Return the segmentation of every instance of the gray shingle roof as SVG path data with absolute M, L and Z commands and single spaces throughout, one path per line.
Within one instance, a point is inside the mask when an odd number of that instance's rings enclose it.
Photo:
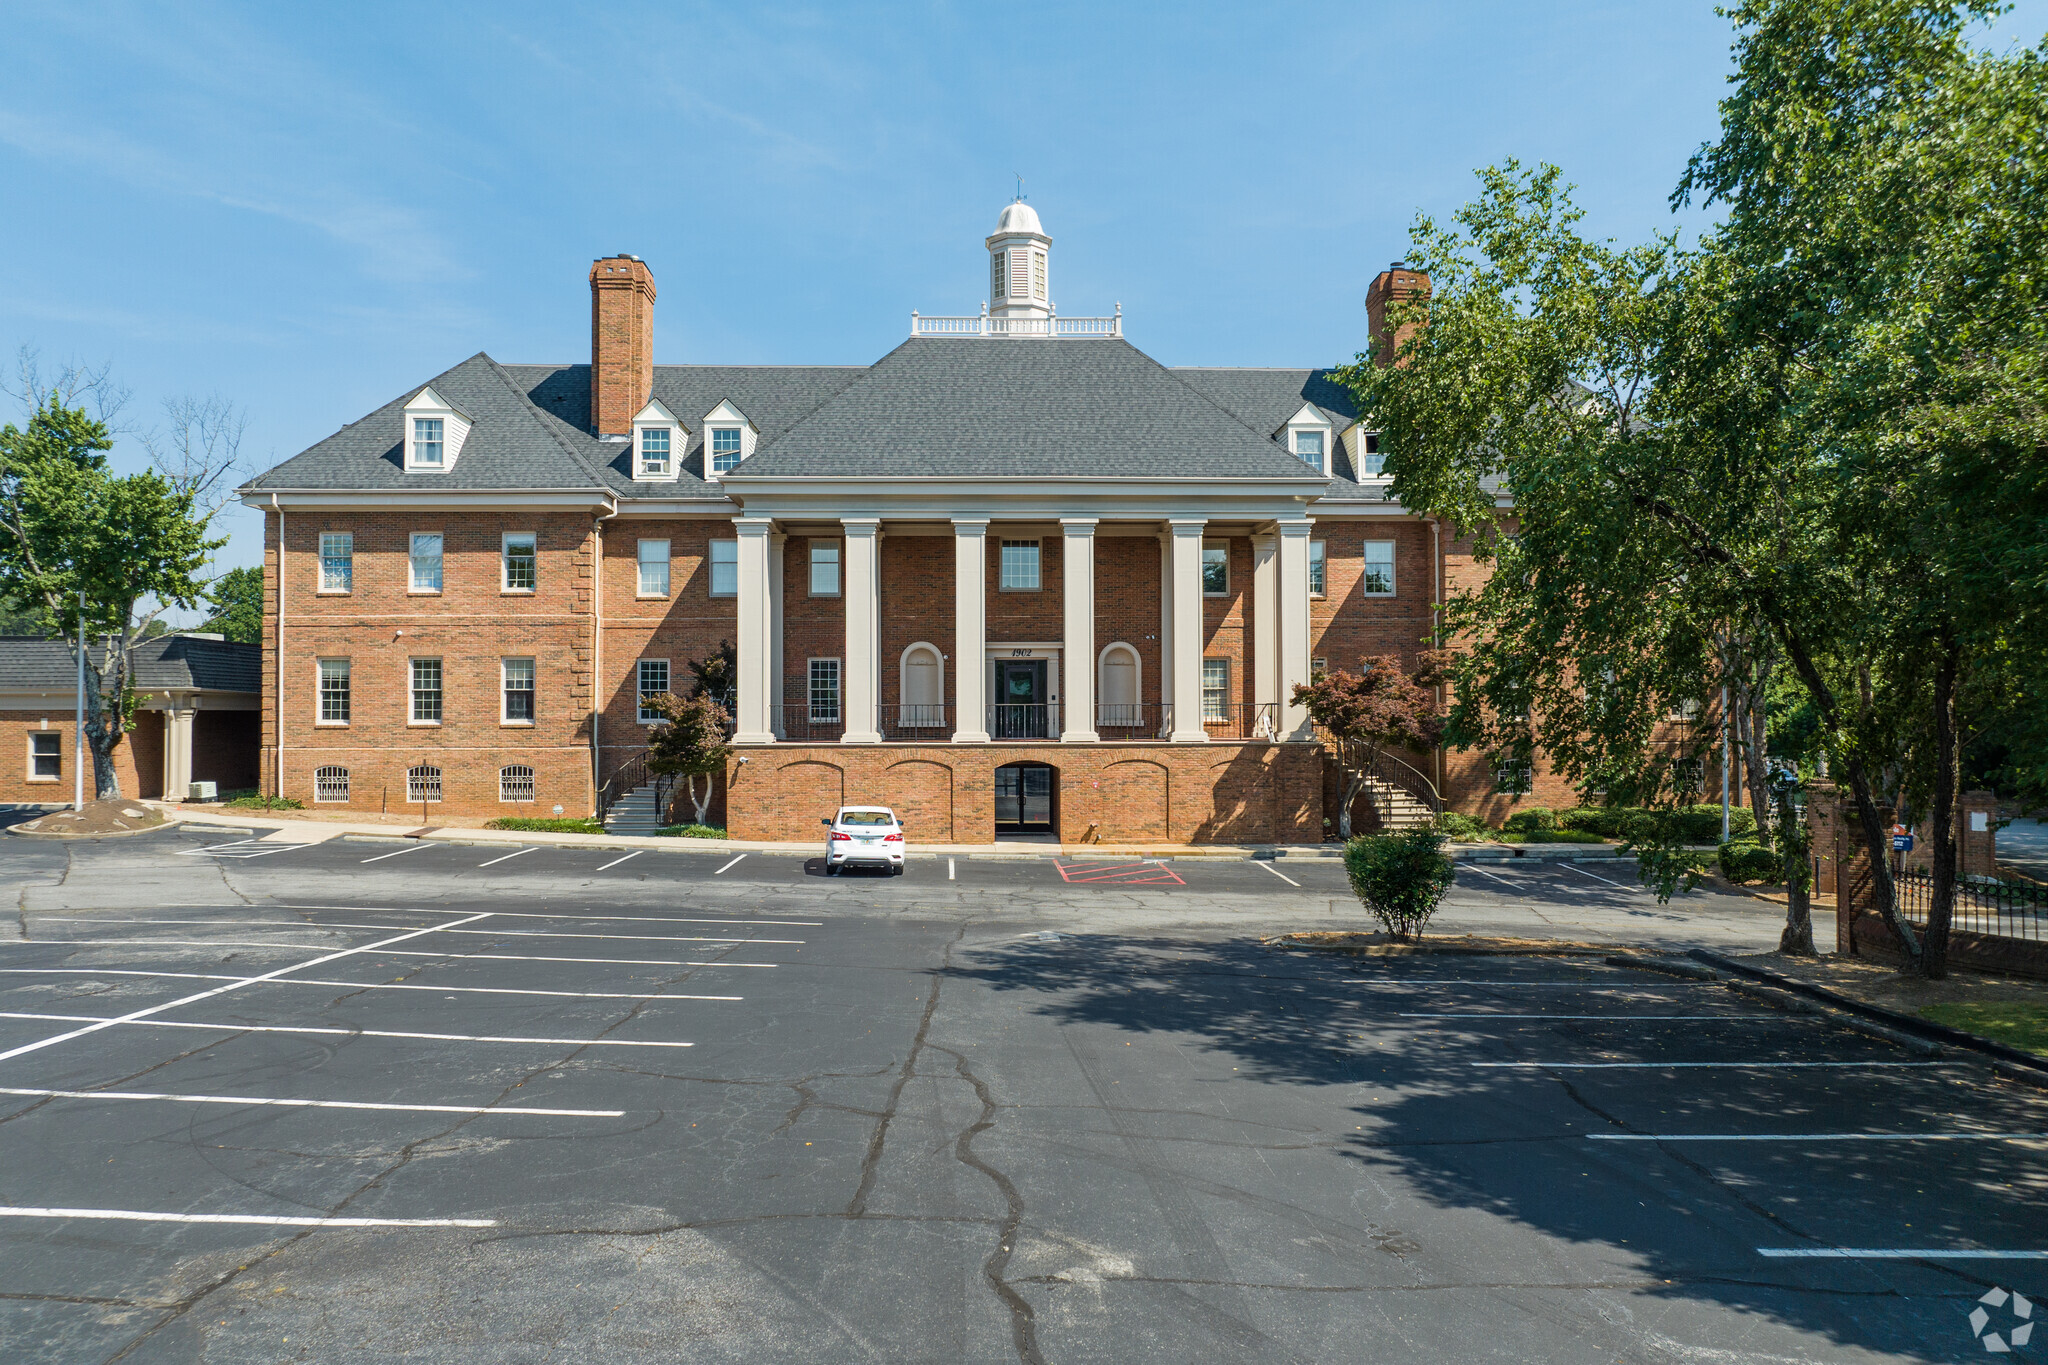
M 769 442 L 733 476 L 819 476 L 1044 477 L 1098 475 L 1134 477 L 1291 478 L 1303 475 L 1302 465 L 1260 432 L 1122 339 L 1051 341 L 1039 339 L 911 338 L 884 357 L 784 434 Z
M 140 691 L 187 690 L 195 689 L 253 693 L 261 692 L 261 646 L 180 635 L 164 635 L 138 642 L 133 656 L 135 685 Z M 75 686 L 77 664 L 64 641 L 34 637 L 0 637 L 0 690 L 68 692 Z
M 1335 429 L 1340 432 L 1358 418 L 1356 403 L 1350 391 L 1336 381 L 1329 369 L 1286 369 L 1177 367 L 1172 372 L 1191 386 L 1199 389 L 1255 430 L 1270 434 L 1278 432 L 1306 401 L 1330 416 Z M 1339 497 L 1365 493 L 1354 481 L 1350 461 L 1340 443 L 1332 457 L 1332 492 Z

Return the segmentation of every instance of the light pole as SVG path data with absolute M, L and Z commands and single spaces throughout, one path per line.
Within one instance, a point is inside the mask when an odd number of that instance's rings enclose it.
M 74 761 L 74 810 L 82 810 L 84 785 L 85 721 L 85 590 L 80 588 L 77 648 L 77 674 Z

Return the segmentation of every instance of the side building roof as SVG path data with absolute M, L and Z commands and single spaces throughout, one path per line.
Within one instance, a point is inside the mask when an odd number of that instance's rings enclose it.
M 260 694 L 262 647 L 192 635 L 169 634 L 138 641 L 133 654 L 133 680 L 138 691 L 198 690 Z M 0 690 L 68 693 L 75 687 L 77 663 L 64 641 L 39 637 L 0 636 Z

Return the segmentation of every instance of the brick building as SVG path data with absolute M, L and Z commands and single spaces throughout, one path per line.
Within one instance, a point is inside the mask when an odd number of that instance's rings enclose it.
M 266 514 L 265 788 L 324 807 L 451 814 L 588 813 L 637 779 L 649 718 L 640 698 L 689 683 L 688 663 L 737 645 L 736 752 L 715 799 L 733 838 L 809 838 L 838 801 L 894 804 L 923 841 L 986 842 L 1000 826 L 1101 839 L 1316 841 L 1331 816 L 1323 753 L 1291 691 L 1320 665 L 1421 648 L 1448 576 L 1471 572 L 1464 547 L 1390 498 L 1376 445 L 1344 391 L 1322 370 L 1163 368 L 1123 338 L 1123 318 L 1058 316 L 1049 299 L 1049 239 L 1029 205 L 1011 204 L 988 239 L 991 297 L 977 316 L 912 316 L 910 337 L 868 367 L 654 365 L 654 277 L 637 257 L 604 257 L 591 268 L 592 354 L 589 365 L 511 365 L 477 354 L 254 480 L 242 496 Z M 1498 795 L 1482 763 L 1417 754 L 1412 783 L 1436 783 L 1451 804 L 1482 810 Z M 1387 300 L 1428 281 L 1398 265 L 1377 279 L 1367 305 L 1376 331 Z

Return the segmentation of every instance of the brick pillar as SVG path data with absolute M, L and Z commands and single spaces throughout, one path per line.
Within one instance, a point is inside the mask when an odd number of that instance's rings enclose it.
M 1979 876 L 1991 877 L 1996 875 L 1995 825 L 1998 819 L 1996 794 L 1990 791 L 1978 790 L 1963 793 L 1960 800 L 1959 875 L 1965 877 Z
M 639 258 L 623 254 L 594 261 L 590 274 L 592 343 L 590 420 L 597 434 L 629 434 L 633 417 L 646 405 L 652 391 L 652 316 L 656 293 L 650 270 Z

